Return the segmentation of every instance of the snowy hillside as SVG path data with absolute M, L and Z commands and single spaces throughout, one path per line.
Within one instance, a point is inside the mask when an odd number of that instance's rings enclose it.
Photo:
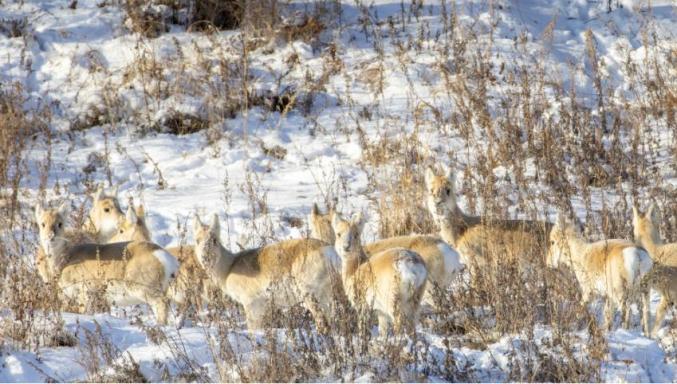
M 319 336 L 302 312 L 278 327 L 248 333 L 238 307 L 228 300 L 208 307 L 184 327 L 158 326 L 147 307 L 112 308 L 105 313 L 73 314 L 39 303 L 48 292 L 35 273 L 36 232 L 32 208 L 38 203 L 69 201 L 74 223 L 82 223 L 97 185 L 118 185 L 123 212 L 131 199 L 144 204 L 153 241 L 164 247 L 193 243 L 191 216 L 219 214 L 224 245 L 233 251 L 310 234 L 306 219 L 313 204 L 335 204 L 346 214 L 363 210 L 369 218 L 362 242 L 411 233 L 438 233 L 426 211 L 424 173 L 427 164 L 445 164 L 455 169 L 459 203 L 468 212 L 499 217 L 554 220 L 557 210 L 571 210 L 584 224 L 587 239 L 632 238 L 632 205 L 656 201 L 662 213 L 661 236 L 670 243 L 677 240 L 677 7 L 670 1 L 515 0 L 481 1 L 262 2 L 248 14 L 251 25 L 234 30 L 200 29 L 186 24 L 192 1 L 149 1 L 149 6 L 118 0 L 34 1 L 0 0 L 0 116 L 10 128 L 14 118 L 26 127 L 21 136 L 2 138 L 2 143 L 20 141 L 20 151 L 3 151 L 0 204 L 4 217 L 0 302 L 0 381 L 183 381 L 558 381 L 677 381 L 676 309 L 670 310 L 656 340 L 643 335 L 636 306 L 632 328 L 607 332 L 591 323 L 572 292 L 539 271 L 553 297 L 535 297 L 536 289 L 511 278 L 487 282 L 486 292 L 472 292 L 465 279 L 441 296 L 446 312 L 426 309 L 415 340 L 383 340 L 339 330 L 331 337 Z M 55 342 L 51 334 L 63 327 L 66 342 Z M 652 300 L 654 310 L 660 298 L 654 290 Z

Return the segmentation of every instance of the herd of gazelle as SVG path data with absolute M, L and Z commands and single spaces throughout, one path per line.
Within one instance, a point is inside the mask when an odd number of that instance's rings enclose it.
M 465 214 L 456 203 L 454 174 L 429 167 L 425 174 L 428 208 L 440 230 L 439 234 L 400 236 L 362 245 L 361 237 L 364 221 L 360 213 L 348 219 L 333 210 L 323 215 L 314 205 L 309 218 L 311 238 L 288 240 L 239 252 L 230 252 L 221 242 L 218 215 L 206 225 L 196 215 L 193 222 L 194 244 L 165 249 L 152 242 L 143 207 L 130 204 L 125 215 L 120 208 L 115 191 L 98 190 L 94 198 L 86 229 L 66 229 L 68 207 L 44 208 L 40 203 L 35 210 L 40 242 L 36 260 L 37 270 L 44 281 L 56 283 L 65 297 L 83 311 L 93 288 L 104 292 L 108 301 L 117 305 L 148 304 L 153 310 L 159 324 L 166 324 L 171 301 L 182 307 L 182 312 L 201 304 L 190 300 L 209 300 L 211 292 L 221 292 L 242 305 L 249 329 L 260 328 L 271 306 L 288 307 L 301 304 L 312 313 L 319 331 L 326 330 L 333 311 L 332 298 L 338 285 L 355 308 L 376 314 L 381 334 L 389 331 L 411 333 L 415 328 L 421 303 L 434 306 L 433 290 L 449 287 L 467 265 L 471 280 L 488 265 L 498 265 L 491 252 L 498 249 L 502 258 L 523 270 L 534 267 L 540 254 L 551 267 L 567 266 L 573 271 L 580 287 L 582 300 L 586 304 L 596 295 L 606 299 L 605 324 L 610 329 L 618 307 L 622 310 L 624 327 L 628 325 L 631 304 L 641 298 L 644 332 L 654 336 L 664 318 L 666 309 L 677 300 L 677 244 L 663 244 L 658 233 L 656 209 L 653 205 L 643 214 L 635 207 L 633 211 L 634 241 L 611 239 L 590 243 L 584 240 L 577 225 L 559 216 L 555 223 L 527 220 L 503 220 Z M 654 327 L 650 325 L 649 294 L 651 287 L 661 294 Z

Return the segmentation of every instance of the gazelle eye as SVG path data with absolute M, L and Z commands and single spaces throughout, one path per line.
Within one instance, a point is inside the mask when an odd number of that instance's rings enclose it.
M 61 228 L 62 227 L 62 223 L 60 222 L 57 224 L 58 228 Z
M 104 212 L 107 213 L 111 212 L 110 211 L 110 208 L 104 208 Z
M 448 186 L 445 191 L 447 195 L 450 195 L 451 191 L 451 190 Z
M 125 231 L 121 229 L 119 232 L 121 234 L 125 233 L 123 232 Z
M 44 222 L 41 224 L 42 228 L 45 228 L 45 223 Z

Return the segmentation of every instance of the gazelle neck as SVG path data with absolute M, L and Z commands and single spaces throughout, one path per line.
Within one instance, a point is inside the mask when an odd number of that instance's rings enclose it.
M 231 268 L 236 258 L 234 254 L 229 251 L 219 242 L 216 259 L 214 263 L 213 269 L 211 272 L 216 275 L 219 280 L 225 280 L 230 273 L 231 272 Z
M 577 236 L 573 235 L 569 235 L 566 241 L 568 248 L 569 253 L 565 259 L 568 264 L 573 267 L 581 266 L 587 254 L 587 248 L 588 244 L 584 240 Z
M 67 255 L 71 247 L 71 242 L 62 235 L 61 237 L 61 241 L 59 241 L 57 246 L 49 248 L 49 252 L 41 243 L 40 248 L 44 256 L 44 260 L 47 266 L 49 273 L 53 276 L 59 276 L 63 267 L 65 263 L 68 258 Z
M 638 239 L 639 245 L 646 249 L 650 255 L 659 255 L 658 248 L 663 244 L 661 240 L 657 230 L 653 228 L 649 231 L 643 231 Z
M 453 210 L 442 216 L 438 216 L 436 221 L 440 228 L 440 237 L 446 242 L 451 245 L 456 246 L 462 234 L 470 225 L 473 221 L 473 217 L 466 215 L 458 206 L 454 206 Z
M 352 279 L 360 265 L 367 259 L 366 254 L 363 249 L 361 244 L 358 249 L 347 252 L 346 253 L 343 259 L 342 271 L 342 275 L 344 282 L 346 282 Z

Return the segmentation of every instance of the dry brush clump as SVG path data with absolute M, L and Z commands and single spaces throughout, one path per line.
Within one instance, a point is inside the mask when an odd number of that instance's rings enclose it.
M 33 232 L 31 216 L 32 208 L 25 204 L 25 193 L 22 187 L 28 167 L 39 167 L 39 174 L 46 179 L 50 164 L 49 156 L 41 164 L 29 163 L 24 152 L 39 140 L 41 146 L 44 140 L 49 141 L 50 135 L 47 128 L 48 112 L 39 110 L 30 112 L 24 111 L 22 103 L 25 97 L 20 85 L 0 83 L 0 176 L 0 234 L 3 240 L 0 246 L 0 306 L 0 334 L 11 346 L 34 349 L 44 345 L 72 345 L 73 339 L 64 330 L 60 312 L 61 308 L 61 301 L 53 287 L 45 283 L 38 277 L 33 256 L 37 253 L 31 234 Z M 40 184 L 43 188 L 47 180 L 42 180 Z

